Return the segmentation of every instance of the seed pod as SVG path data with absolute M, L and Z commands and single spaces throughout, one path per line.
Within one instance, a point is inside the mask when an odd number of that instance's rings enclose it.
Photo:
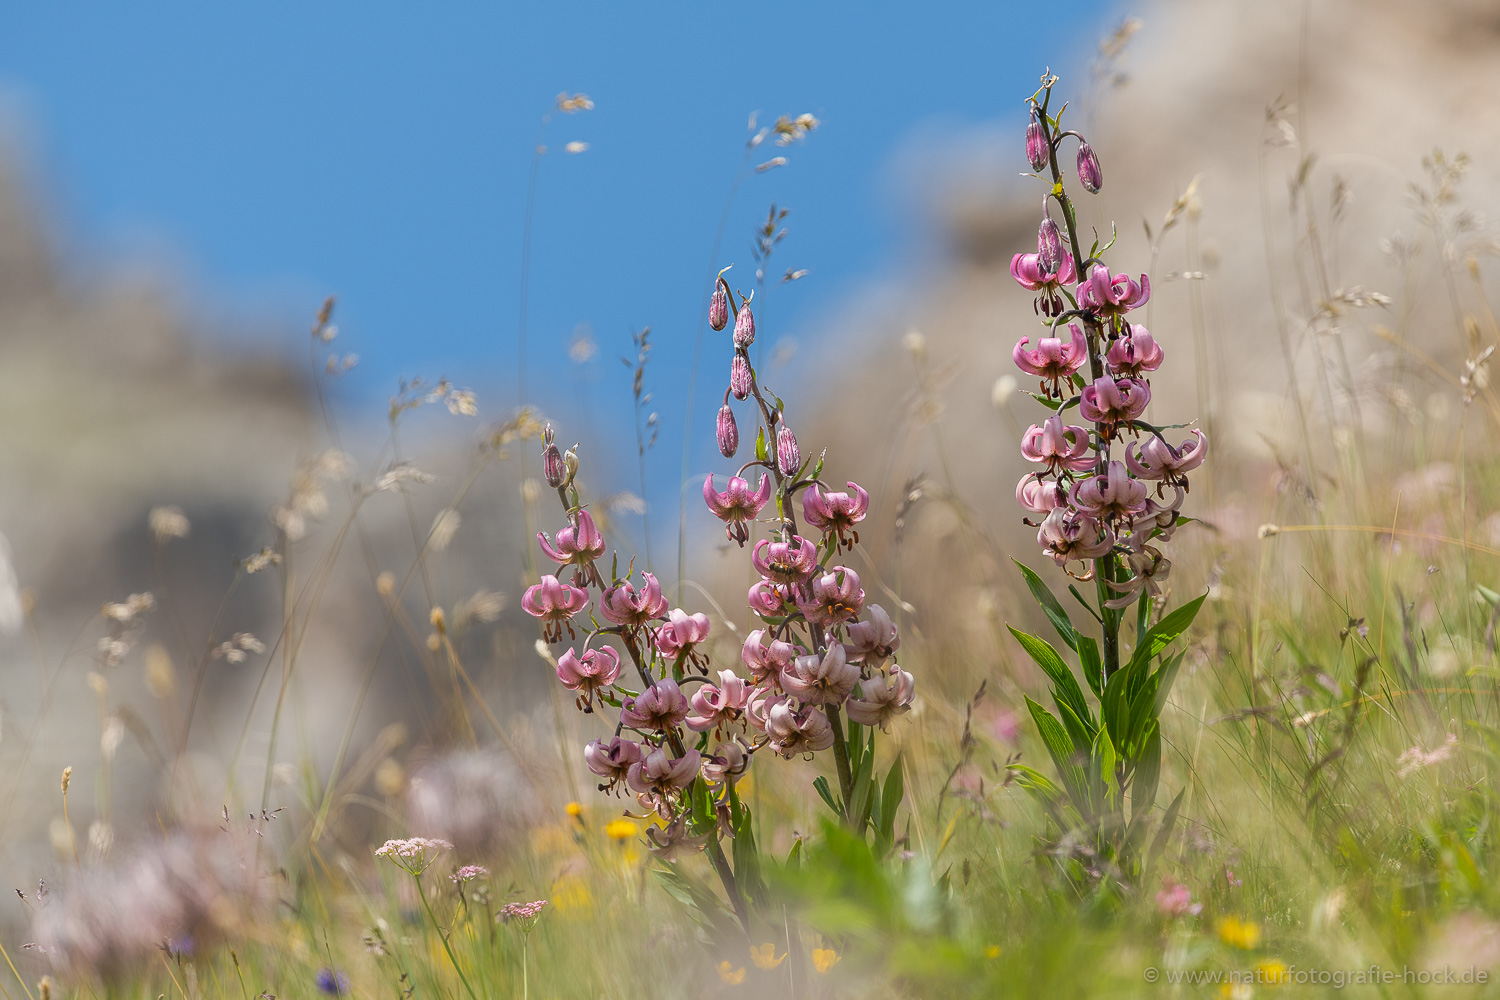
M 1097 156 L 1087 142 L 1080 142 L 1077 155 L 1077 174 L 1082 185 L 1091 193 L 1097 193 L 1102 186 L 1102 173 Z
M 732 360 L 729 389 L 736 399 L 743 400 L 749 396 L 752 384 L 752 374 L 748 359 L 743 353 L 737 353 Z
M 1030 121 L 1026 130 L 1026 150 L 1027 158 L 1034 171 L 1040 172 L 1048 163 L 1047 141 L 1036 108 L 1032 108 Z
M 751 309 L 746 305 L 741 305 L 735 323 L 733 338 L 735 346 L 742 349 L 749 347 L 755 340 L 755 324 Z
M 1045 215 L 1038 229 L 1038 264 L 1042 272 L 1048 275 L 1054 275 L 1060 272 L 1064 250 L 1060 232 L 1055 222 Z
M 711 328 L 716 331 L 721 331 L 726 327 L 728 319 L 728 297 L 721 283 L 715 287 L 709 309 L 709 323 Z
M 718 412 L 717 423 L 717 441 L 720 452 L 726 458 L 733 458 L 737 451 L 739 441 L 737 425 L 732 410 L 726 402 Z

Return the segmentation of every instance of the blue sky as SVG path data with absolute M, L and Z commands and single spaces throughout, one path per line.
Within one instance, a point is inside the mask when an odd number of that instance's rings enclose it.
M 13 4 L 0 17 L 0 96 L 79 267 L 145 260 L 174 274 L 196 314 L 229 327 L 250 316 L 300 352 L 308 318 L 326 292 L 340 296 L 340 346 L 362 358 L 343 391 L 350 405 L 370 404 L 373 416 L 400 376 L 449 376 L 480 391 L 484 414 L 495 417 L 515 404 L 519 277 L 527 178 L 539 123 L 560 91 L 588 93 L 597 107 L 584 115 L 552 115 L 538 174 L 529 302 L 531 398 L 550 414 L 629 419 L 629 383 L 619 360 L 634 329 L 650 324 L 656 344 L 652 382 L 664 425 L 656 457 L 665 475 L 678 476 L 685 379 L 712 242 L 746 136 L 748 114 L 813 113 L 824 123 L 813 137 L 784 151 L 764 146 L 754 162 L 784 152 L 788 166 L 746 178 L 732 207 L 720 260 L 749 289 L 751 230 L 773 200 L 790 207 L 790 233 L 771 269 L 807 268 L 807 278 L 775 291 L 763 337 L 809 340 L 825 315 L 871 278 L 897 269 L 924 254 L 909 152 L 936 137 L 1024 121 L 1020 102 L 1044 65 L 1081 67 L 1111 18 L 1103 3 L 611 4 L 163 3 Z M 599 355 L 580 370 L 567 356 L 578 329 L 590 330 Z M 698 395 L 699 427 L 711 420 L 719 375 L 711 372 Z M 562 152 L 573 139 L 590 145 L 581 155 Z

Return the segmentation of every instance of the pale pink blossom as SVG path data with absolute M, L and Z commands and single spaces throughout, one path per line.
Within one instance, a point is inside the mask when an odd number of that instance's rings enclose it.
M 1043 554 L 1051 558 L 1061 567 L 1070 561 L 1093 559 L 1106 555 L 1113 547 L 1116 541 L 1112 532 L 1107 526 L 1102 526 L 1093 518 L 1066 507 L 1057 507 L 1050 512 L 1038 528 L 1038 543 L 1042 546 Z
M 769 500 L 771 489 L 770 478 L 762 473 L 757 489 L 752 492 L 748 481 L 738 476 L 731 477 L 724 492 L 717 492 L 714 487 L 714 477 L 711 473 L 705 481 L 703 494 L 706 503 L 711 512 L 726 524 L 726 536 L 743 546 L 749 537 L 749 531 L 746 523 L 755 519 Z
M 887 673 L 877 673 L 859 683 L 859 696 L 850 698 L 846 705 L 847 714 L 851 720 L 862 725 L 884 727 L 889 720 L 909 711 L 914 697 L 914 677 L 896 665 Z
M 832 568 L 826 573 L 812 577 L 808 584 L 796 593 L 797 606 L 809 622 L 827 628 L 831 628 L 857 615 L 863 606 L 865 595 L 856 572 L 841 566 Z
M 1125 335 L 1113 340 L 1105 357 L 1110 372 L 1117 377 L 1139 377 L 1144 373 L 1157 370 L 1163 361 L 1164 353 L 1145 326 L 1127 323 Z
M 767 714 L 765 728 L 770 744 L 781 757 L 789 758 L 805 752 L 814 752 L 826 749 L 833 745 L 834 734 L 827 716 L 820 710 L 812 705 L 805 705 L 795 709 L 790 702 L 781 701 L 770 708 Z
M 817 548 L 812 542 L 801 536 L 795 536 L 789 541 L 763 539 L 752 549 L 752 563 L 757 572 L 771 582 L 786 585 L 802 583 L 810 577 L 817 567 Z
M 647 571 L 642 576 L 641 588 L 637 590 L 628 580 L 622 581 L 605 591 L 601 599 L 599 610 L 602 615 L 614 624 L 626 626 L 638 626 L 666 615 L 668 603 L 655 576 Z
M 685 787 L 697 776 L 701 763 L 701 755 L 698 750 L 689 748 L 680 758 L 671 758 L 665 748 L 657 747 L 650 750 L 642 761 L 633 764 L 628 768 L 627 783 L 636 792 L 663 794 L 672 789 Z
M 544 532 L 538 532 L 537 537 L 544 554 L 561 566 L 574 565 L 583 570 L 604 554 L 605 542 L 592 517 L 586 509 L 579 509 L 574 523 L 558 530 L 555 545 L 549 541 Z
M 1090 451 L 1090 433 L 1083 427 L 1064 424 L 1061 415 L 1054 414 L 1041 425 L 1032 425 L 1023 436 L 1020 448 L 1022 456 L 1030 461 L 1045 465 L 1045 473 L 1055 474 L 1061 471 L 1077 472 L 1091 468 L 1096 461 Z
M 748 769 L 753 759 L 751 746 L 744 742 L 742 738 L 738 737 L 719 744 L 712 755 L 704 757 L 701 769 L 702 778 L 712 786 L 719 787 L 742 776 Z
M 754 681 L 758 684 L 769 679 L 779 686 L 780 672 L 789 666 L 799 649 L 786 641 L 774 640 L 765 645 L 766 629 L 757 629 L 750 632 L 742 646 L 741 656 Z
M 769 714 L 777 706 L 787 701 L 789 696 L 776 687 L 765 686 L 753 689 L 745 710 L 745 719 L 750 728 L 762 733 L 766 733 Z
M 1146 484 L 1131 477 L 1124 463 L 1112 460 L 1108 465 L 1105 475 L 1096 475 L 1077 481 L 1072 488 L 1070 502 L 1079 511 L 1095 519 L 1113 524 L 1127 523 L 1134 515 L 1144 511 L 1148 493 Z
M 556 671 L 558 678 L 565 687 L 580 693 L 579 706 L 585 711 L 591 711 L 589 705 L 594 692 L 611 684 L 617 679 L 620 671 L 620 656 L 613 648 L 605 646 L 595 649 L 588 649 L 577 655 L 570 647 L 558 657 Z
M 687 716 L 685 722 L 689 729 L 700 733 L 724 726 L 738 719 L 748 703 L 751 693 L 750 684 L 728 669 L 719 671 L 719 684 L 707 683 L 700 685 L 691 700 L 693 714 Z
M 791 595 L 789 586 L 776 584 L 764 579 L 751 586 L 747 595 L 747 602 L 750 608 L 760 615 L 767 617 L 779 617 L 788 613 L 795 606 Z
M 1119 424 L 1137 419 L 1144 411 L 1150 399 L 1150 388 L 1144 381 L 1126 378 L 1117 380 L 1108 376 L 1103 376 L 1082 389 L 1080 407 L 1083 417 L 1090 422 L 1108 425 L 1107 433 L 1113 434 L 1113 428 Z
M 1013 349 L 1013 360 L 1020 369 L 1043 380 L 1043 389 L 1050 394 L 1061 395 L 1060 383 L 1069 378 L 1082 367 L 1088 358 L 1087 343 L 1082 332 L 1076 324 L 1069 324 L 1071 338 L 1067 343 L 1056 337 L 1044 337 L 1038 341 L 1036 347 L 1028 349 L 1031 338 L 1023 336 Z
M 847 544 L 851 547 L 858 542 L 858 533 L 855 526 L 864 519 L 868 511 L 869 499 L 867 492 L 853 482 L 846 482 L 849 492 L 830 492 L 825 494 L 816 483 L 805 492 L 803 498 L 803 515 L 806 523 L 826 533 L 831 532 L 836 533 L 841 544 Z
M 1067 501 L 1067 490 L 1060 480 L 1056 482 L 1042 480 L 1039 473 L 1029 473 L 1018 482 L 1016 492 L 1016 500 L 1021 507 L 1033 513 L 1046 514 L 1056 507 L 1065 505 Z
M 1107 267 L 1096 263 L 1089 272 L 1087 278 L 1077 286 L 1079 306 L 1095 311 L 1102 316 L 1116 316 L 1145 304 L 1150 298 L 1150 284 L 1148 275 L 1141 274 L 1139 284 L 1126 273 L 1111 275 Z
M 783 673 L 781 680 L 783 689 L 789 694 L 808 704 L 840 704 L 846 700 L 860 679 L 860 668 L 848 661 L 843 645 L 832 642 L 822 657 L 814 654 L 797 657 Z
M 1013 256 L 1010 272 L 1017 282 L 1030 291 L 1046 290 L 1061 284 L 1070 284 L 1075 280 L 1076 274 L 1071 255 L 1064 254 L 1059 270 L 1052 272 L 1043 271 L 1038 253 L 1018 253 Z
M 1198 468 L 1206 458 L 1206 436 L 1199 429 L 1191 429 L 1192 438 L 1174 450 L 1162 439 L 1154 435 L 1139 443 L 1132 442 L 1127 445 L 1124 455 L 1126 465 L 1135 476 L 1142 479 L 1163 481 L 1169 484 L 1181 484 L 1185 487 L 1187 482 L 1185 473 Z
M 601 791 L 612 788 L 625 778 L 630 766 L 641 761 L 644 756 L 641 743 L 617 736 L 606 740 L 595 739 L 586 746 L 584 756 L 586 765 L 593 773 L 606 780 L 606 784 L 600 786 Z
M 665 657 L 674 658 L 685 653 L 692 654 L 696 646 L 707 639 L 710 633 L 710 619 L 702 612 L 689 615 L 679 608 L 670 610 L 667 622 L 658 629 L 655 638 L 655 646 Z
M 522 608 L 529 614 L 544 621 L 544 637 L 549 641 L 560 641 L 563 625 L 588 604 L 587 591 L 560 582 L 554 575 L 543 575 L 539 583 L 530 587 L 524 592 L 521 602 Z M 568 630 L 572 635 L 572 625 L 568 623 Z
M 1192 902 L 1191 892 L 1185 884 L 1168 879 L 1163 879 L 1163 888 L 1156 893 L 1155 899 L 1158 910 L 1162 915 L 1169 917 L 1178 917 L 1186 915 L 1198 915 L 1202 910 L 1202 904 Z
M 900 640 L 897 628 L 881 606 L 871 604 L 867 612 L 867 621 L 850 623 L 846 629 L 848 640 L 844 645 L 847 658 L 868 668 L 877 669 L 900 648 Z
M 625 699 L 621 709 L 621 721 L 625 725 L 640 729 L 668 730 L 683 722 L 688 713 L 690 705 L 676 682 L 669 677 L 657 681 L 639 694 Z

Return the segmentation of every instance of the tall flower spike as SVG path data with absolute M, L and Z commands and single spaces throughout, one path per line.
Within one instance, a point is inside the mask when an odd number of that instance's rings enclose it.
M 727 295 L 722 284 L 718 283 L 715 287 L 711 300 L 709 310 L 709 325 L 715 331 L 721 331 L 727 326 L 729 307 Z
M 802 466 L 802 458 L 798 442 L 788 426 L 783 420 L 777 434 L 777 460 L 778 468 L 782 475 L 788 477 L 795 476 Z
M 739 438 L 737 426 L 733 412 L 727 402 L 727 392 L 726 401 L 721 407 L 717 415 L 716 435 L 718 447 L 722 455 L 726 458 L 733 458 L 737 451 L 739 442 Z
M 1046 167 L 1048 160 L 1047 142 L 1042 125 L 1039 119 L 1038 109 L 1033 105 L 1030 114 L 1030 120 L 1026 130 L 1026 152 L 1028 161 L 1034 171 L 1040 172 Z
M 1097 193 L 1102 186 L 1102 173 L 1097 156 L 1091 146 L 1086 142 L 1080 141 L 1077 154 L 1077 173 L 1081 184 L 1091 193 Z
M 735 347 L 742 350 L 747 348 L 755 341 L 755 323 L 751 308 L 747 305 L 741 305 L 736 318 L 733 335 L 733 340 Z
M 1056 223 L 1048 216 L 1044 216 L 1038 231 L 1038 264 L 1042 271 L 1053 275 L 1060 271 L 1064 257 L 1064 249 L 1060 232 Z
M 724 492 L 717 492 L 714 487 L 714 477 L 712 473 L 705 480 L 703 496 L 711 512 L 726 524 L 726 535 L 742 547 L 749 538 L 747 523 L 754 520 L 769 500 L 771 489 L 770 477 L 762 473 L 757 489 L 752 492 L 748 481 L 738 476 L 731 477 Z

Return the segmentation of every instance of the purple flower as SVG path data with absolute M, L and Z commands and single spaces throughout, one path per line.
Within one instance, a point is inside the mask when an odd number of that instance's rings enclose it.
M 815 654 L 797 657 L 783 673 L 781 680 L 782 686 L 787 693 L 808 704 L 840 704 L 846 700 L 860 679 L 859 666 L 848 662 L 843 646 L 832 642 L 821 657 Z
M 1102 526 L 1093 518 L 1066 507 L 1060 506 L 1052 510 L 1040 525 L 1038 532 L 1038 543 L 1042 546 L 1043 554 L 1051 558 L 1061 567 L 1070 561 L 1100 558 L 1111 551 L 1115 542 L 1114 535 L 1107 526 Z
M 606 780 L 607 784 L 600 786 L 601 790 L 613 787 L 626 777 L 629 767 L 643 759 L 642 745 L 637 742 L 616 736 L 608 740 L 593 740 L 585 747 L 584 756 L 586 765 L 593 773 Z
M 751 692 L 750 686 L 732 671 L 726 669 L 719 672 L 719 685 L 707 683 L 699 686 L 691 701 L 693 712 L 685 720 L 687 727 L 695 732 L 705 732 L 728 724 L 738 718 L 748 703 Z
M 642 576 L 642 584 L 639 591 L 626 579 L 605 591 L 601 599 L 599 610 L 605 618 L 617 625 L 638 626 L 666 615 L 668 603 L 655 576 L 646 571 Z
M 665 749 L 657 747 L 650 750 L 642 761 L 631 765 L 627 777 L 628 785 L 637 792 L 663 794 L 672 789 L 685 787 L 697 776 L 701 763 L 701 753 L 695 749 L 688 749 L 681 758 L 671 758 Z
M 736 399 L 743 400 L 749 396 L 752 388 L 752 371 L 747 356 L 741 352 L 737 352 L 732 360 L 731 367 L 729 389 Z
M 769 679 L 779 685 L 780 672 L 790 665 L 798 649 L 788 642 L 773 640 L 768 646 L 764 644 L 766 629 L 756 629 L 749 633 L 742 647 L 742 660 L 757 684 Z
M 324 966 L 318 971 L 315 982 L 318 990 L 326 995 L 339 997 L 348 995 L 349 981 L 347 974 Z
M 1087 279 L 1078 286 L 1078 300 L 1081 307 L 1091 309 L 1103 316 L 1116 316 L 1145 304 L 1150 298 L 1150 285 L 1148 276 L 1142 273 L 1139 284 L 1124 273 L 1112 276 L 1106 266 L 1096 263 L 1089 273 Z
M 776 455 L 778 468 L 783 476 L 788 477 L 795 476 L 802 466 L 802 457 L 796 438 L 787 425 L 783 421 L 776 435 Z
M 1173 485 L 1180 484 L 1186 486 L 1187 479 L 1183 474 L 1199 467 L 1206 457 L 1206 437 L 1199 429 L 1192 429 L 1193 439 L 1185 442 L 1174 451 L 1161 439 L 1153 435 L 1140 444 L 1133 442 L 1127 445 L 1124 456 L 1127 467 L 1138 479 L 1159 480 Z
M 737 476 L 731 477 L 724 492 L 717 492 L 714 487 L 714 477 L 711 473 L 705 480 L 703 495 L 706 503 L 711 512 L 726 524 L 726 536 L 743 546 L 750 536 L 746 522 L 754 520 L 769 500 L 771 488 L 770 478 L 762 473 L 757 489 L 752 493 L 748 481 Z
M 733 341 L 736 348 L 743 350 L 753 344 L 755 337 L 755 324 L 752 311 L 748 305 L 742 305 L 738 310 L 733 333 Z
M 727 326 L 729 310 L 728 298 L 722 284 L 716 284 L 711 300 L 709 310 L 709 323 L 712 330 L 721 331 Z
M 716 439 L 721 454 L 726 458 L 733 458 L 737 451 L 739 442 L 738 429 L 733 412 L 727 402 L 728 397 L 718 412 L 716 427 Z
M 539 583 L 529 588 L 524 592 L 521 602 L 522 607 L 528 614 L 545 621 L 544 636 L 549 642 L 561 640 L 562 627 L 575 614 L 582 610 L 588 603 L 587 591 L 560 582 L 554 575 L 543 575 Z M 568 624 L 570 635 L 573 627 Z
M 620 670 L 620 658 L 615 650 L 607 646 L 594 649 L 588 649 L 578 655 L 570 648 L 564 651 L 557 660 L 556 673 L 562 684 L 570 690 L 579 692 L 579 707 L 585 711 L 591 711 L 590 704 L 594 692 L 613 683 L 618 677 Z
M 689 708 L 688 702 L 675 681 L 667 677 L 656 682 L 636 696 L 625 699 L 620 713 L 623 724 L 639 729 L 669 730 L 682 722 L 688 714 Z
M 836 533 L 841 543 L 851 547 L 858 542 L 858 533 L 854 526 L 864 519 L 868 511 L 869 499 L 867 492 L 853 482 L 845 482 L 850 492 L 831 492 L 824 494 L 816 482 L 804 493 L 803 502 L 804 519 L 809 525 L 822 531 Z M 848 531 L 852 540 L 846 541 L 845 531 Z
M 796 604 L 809 622 L 827 628 L 831 628 L 857 615 L 863 606 L 865 595 L 856 571 L 840 566 L 830 569 L 827 573 L 813 576 L 806 587 L 797 593 Z
M 655 638 L 655 646 L 665 657 L 674 658 L 684 653 L 692 654 L 695 646 L 708 638 L 711 626 L 708 616 L 703 613 L 688 614 L 680 608 L 669 611 L 668 622 L 658 629 Z
M 1136 419 L 1143 413 L 1150 399 L 1150 388 L 1144 381 L 1136 379 L 1119 379 L 1103 376 L 1090 385 L 1082 388 L 1080 410 L 1085 420 L 1106 425 L 1105 434 L 1112 435 L 1117 424 Z
M 812 542 L 801 536 L 794 536 L 790 541 L 763 539 L 752 549 L 752 563 L 757 572 L 771 582 L 786 585 L 802 583 L 817 569 L 817 548 Z
M 1054 414 L 1041 425 L 1032 425 L 1023 436 L 1020 448 L 1021 453 L 1027 460 L 1045 465 L 1047 474 L 1055 474 L 1061 471 L 1077 472 L 1091 468 L 1096 462 L 1089 449 L 1090 442 L 1089 433 L 1085 428 L 1063 424 L 1061 416 Z
M 844 645 L 847 658 L 852 662 L 860 663 L 868 668 L 877 669 L 899 649 L 900 641 L 897 628 L 880 605 L 870 605 L 867 614 L 868 621 L 850 623 L 846 628 L 848 640 Z
M 1080 512 L 1097 520 L 1117 525 L 1128 524 L 1134 515 L 1143 511 L 1147 500 L 1148 489 L 1144 482 L 1131 478 L 1124 463 L 1111 460 L 1104 475 L 1095 475 L 1074 483 L 1069 501 Z
M 888 674 L 877 673 L 870 678 L 860 682 L 858 697 L 850 699 L 845 706 L 850 720 L 863 725 L 884 727 L 889 720 L 910 710 L 914 694 L 914 677 L 896 665 Z
M 1083 334 L 1076 324 L 1069 324 L 1071 339 L 1065 344 L 1060 338 L 1048 337 L 1039 339 L 1035 348 L 1027 349 L 1030 338 L 1023 337 L 1013 349 L 1013 360 L 1022 371 L 1040 377 L 1044 382 L 1044 390 L 1050 394 L 1061 395 L 1059 384 L 1073 375 L 1088 359 L 1088 348 Z
M 1091 193 L 1097 193 L 1102 186 L 1102 173 L 1097 156 L 1091 146 L 1086 142 L 1080 141 L 1077 154 L 1077 173 L 1080 181 L 1087 191 Z
M 1138 324 L 1127 324 L 1127 333 L 1110 344 L 1106 359 L 1110 372 L 1117 377 L 1138 377 L 1147 372 L 1155 371 L 1163 362 L 1163 351 L 1146 328 Z
M 1036 107 L 1033 106 L 1026 132 L 1026 148 L 1027 158 L 1034 171 L 1040 172 L 1049 163 L 1048 143 Z
M 834 734 L 826 715 L 813 705 L 805 705 L 794 709 L 789 701 L 782 700 L 771 705 L 765 716 L 765 728 L 770 744 L 781 757 L 790 758 L 804 752 L 814 752 L 826 749 L 833 746 Z

